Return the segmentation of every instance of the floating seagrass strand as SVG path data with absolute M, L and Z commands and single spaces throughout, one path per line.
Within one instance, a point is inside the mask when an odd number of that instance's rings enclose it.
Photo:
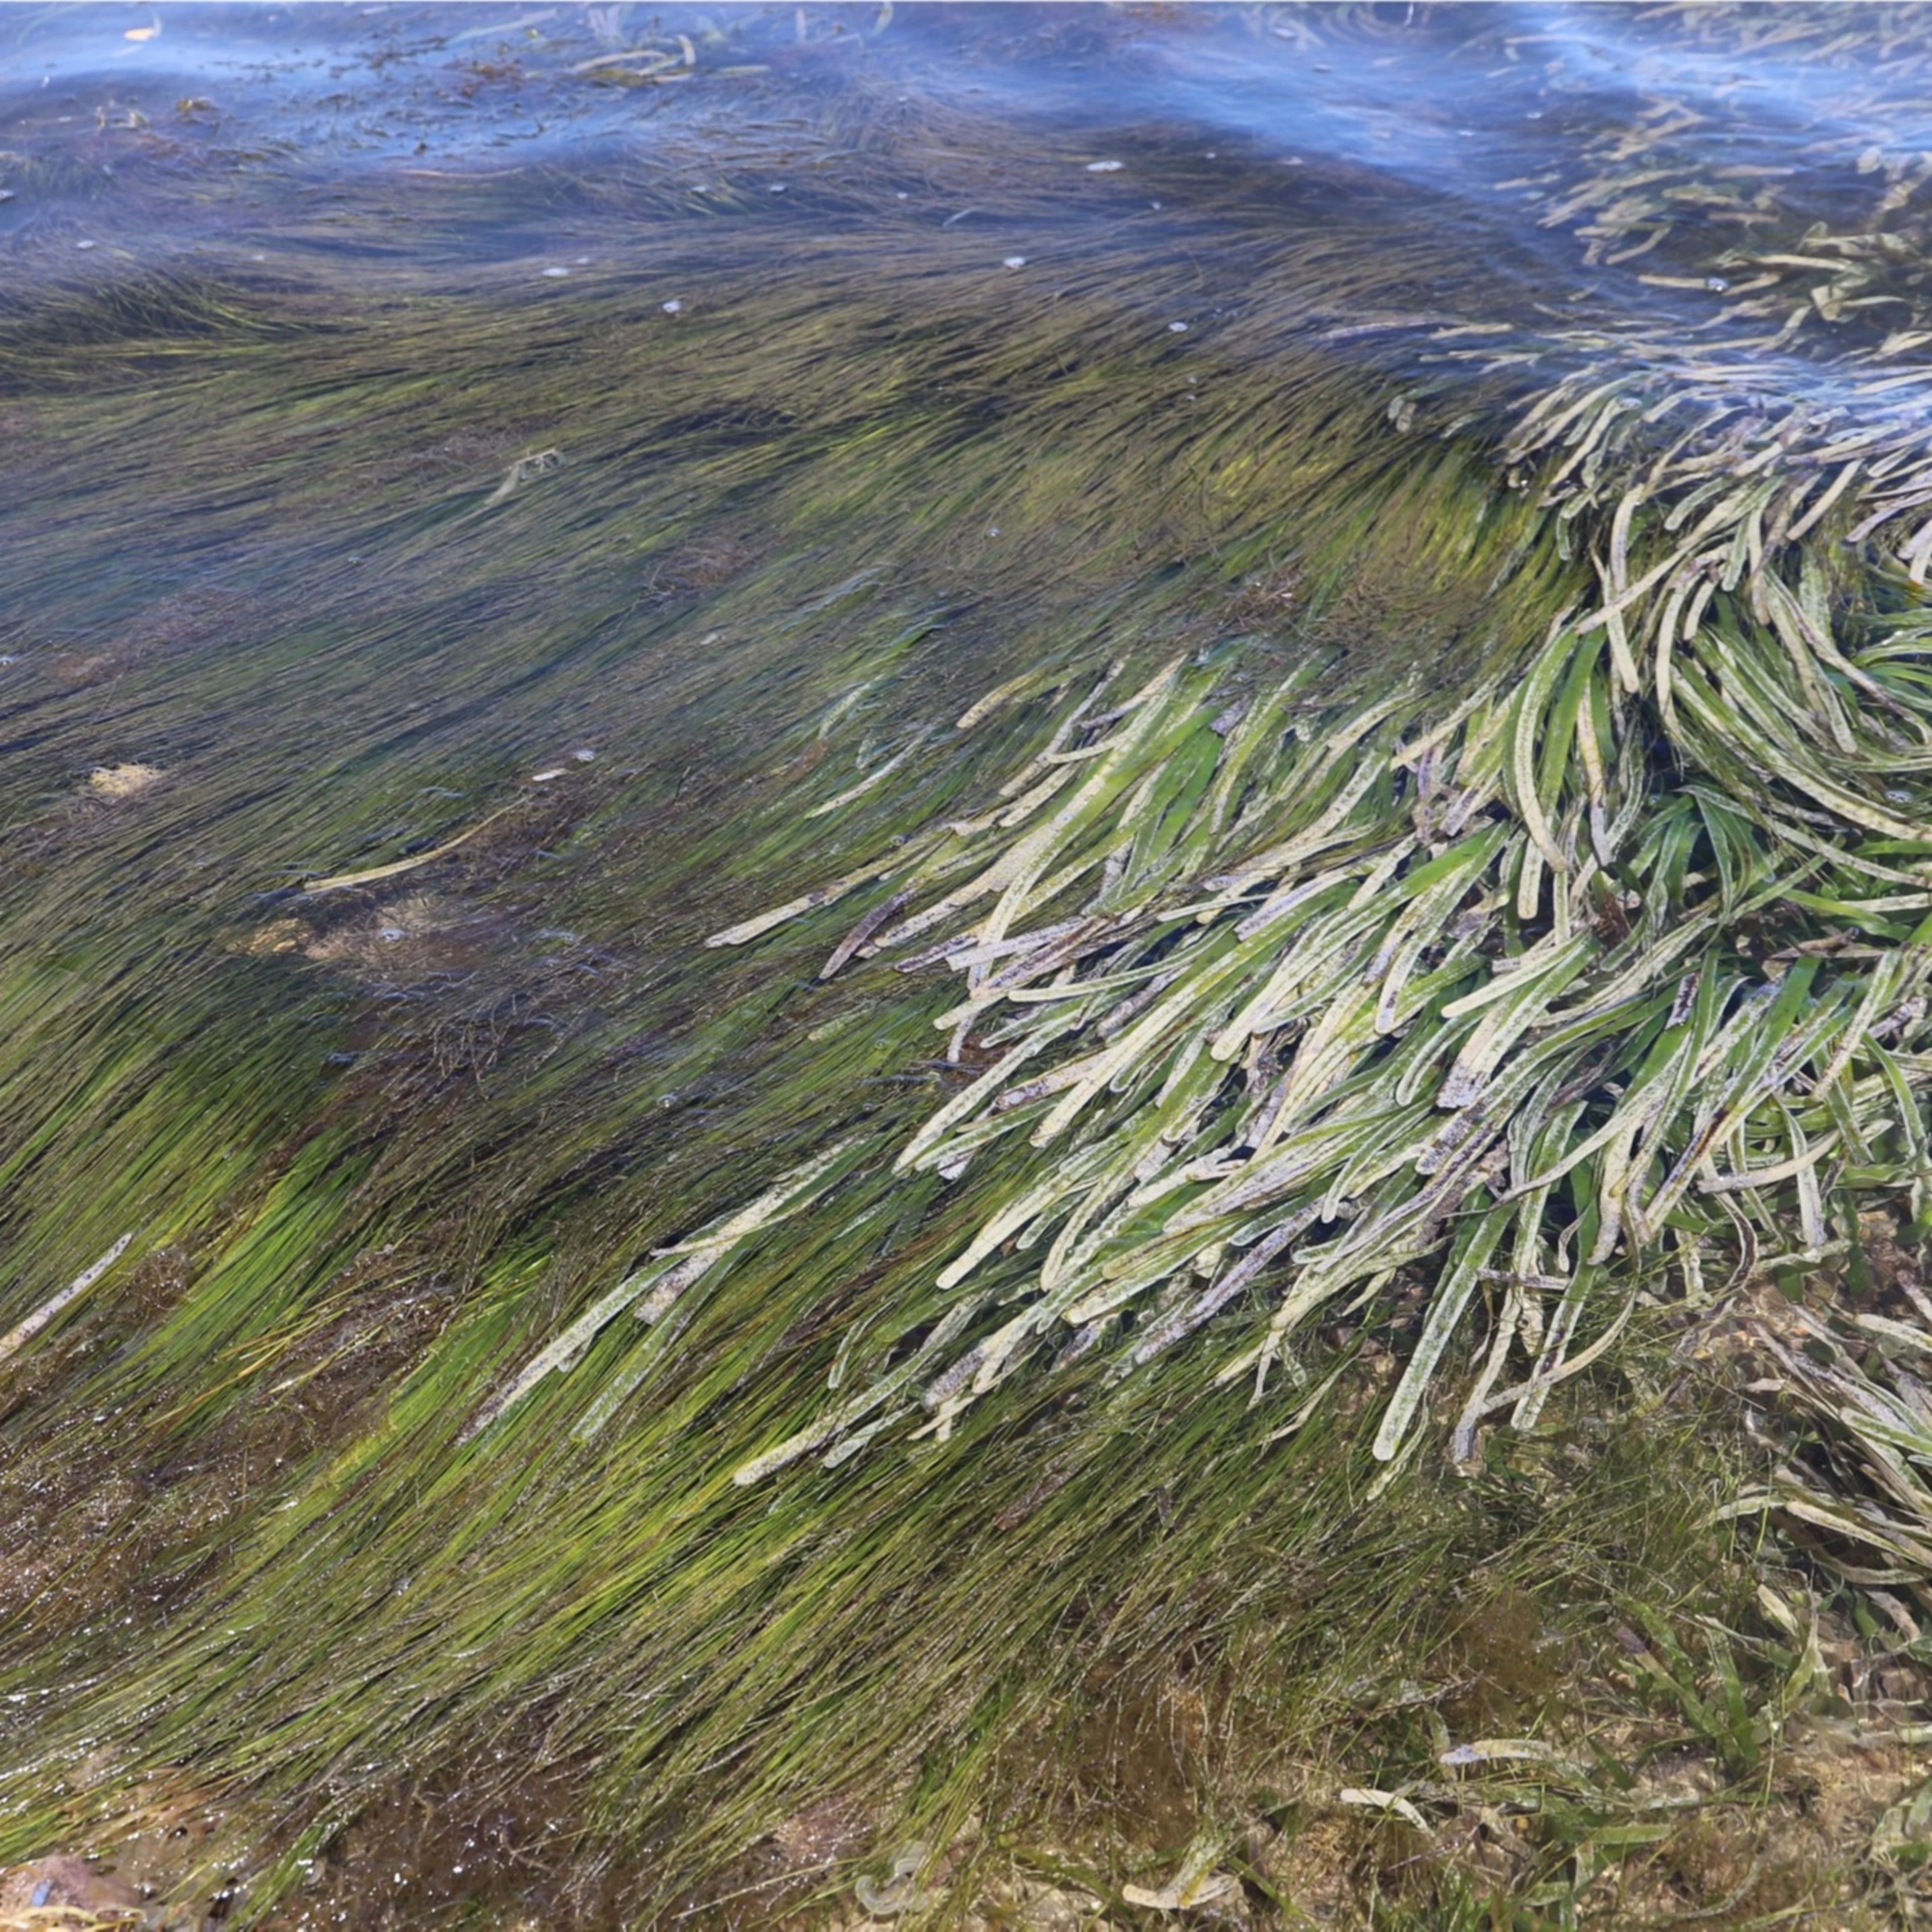
M 1029 1288 L 963 1349 L 932 1342 L 916 1376 L 928 1426 L 939 1431 L 1030 1358 L 1106 1348 L 1127 1372 L 1221 1318 L 1210 1372 L 1262 1388 L 1298 1331 L 1340 1298 L 1366 1301 L 1406 1265 L 1448 1256 L 1374 1447 L 1393 1459 L 1410 1438 L 1459 1328 L 1479 1298 L 1496 1310 L 1486 1360 L 1463 1405 L 1458 1453 L 1486 1413 L 1533 1421 L 1588 1322 L 1628 1306 L 1642 1270 L 1672 1256 L 1694 1284 L 1703 1248 L 1745 1259 L 1828 1246 L 1828 1197 L 1844 1184 L 1922 1189 L 1932 838 L 1922 810 L 1932 711 L 1917 620 L 1869 626 L 1872 642 L 1839 642 L 1819 572 L 1757 548 L 1687 616 L 1672 579 L 1684 560 L 1669 499 L 1618 512 L 1599 610 L 1559 622 L 1532 663 L 1437 722 L 1412 690 L 1345 716 L 1307 707 L 1306 668 L 1271 690 L 1238 697 L 1207 669 L 1176 662 L 1124 697 L 1107 676 L 1069 704 L 1052 739 L 983 816 L 931 830 L 879 874 L 896 909 L 848 950 L 950 966 L 965 996 L 940 1024 L 999 1057 L 913 1136 L 898 1164 L 956 1176 L 970 1162 L 1003 1162 L 1002 1204 L 938 1278 L 952 1292 L 1006 1249 L 1036 1260 Z M 870 1406 L 862 1394 L 740 1472 L 748 1480 L 832 1442 Z

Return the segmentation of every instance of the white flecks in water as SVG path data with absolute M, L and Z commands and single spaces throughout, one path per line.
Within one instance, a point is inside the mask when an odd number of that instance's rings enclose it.
M 594 748 L 586 746 L 580 746 L 574 750 L 571 755 L 574 760 L 580 764 L 586 764 L 595 760 L 597 754 Z
M 395 944 L 406 937 L 405 929 L 396 925 L 386 924 L 378 927 L 376 935 L 379 940 L 386 944 Z
M 550 782 L 566 775 L 562 767 L 550 767 L 532 773 L 530 782 L 535 784 L 543 784 Z
M 769 192 L 774 194 L 782 194 L 788 191 L 788 184 L 782 183 L 770 184 Z
M 1086 164 L 1086 172 L 1095 173 L 1108 173 L 1121 171 L 1125 164 L 1116 160 L 1104 160 Z
M 1003 266 L 1010 270 L 1016 270 L 1026 266 L 1027 257 L 1019 255 L 1010 255 L 1004 258 Z
M 674 298 L 666 301 L 661 304 L 662 313 L 674 316 L 682 312 L 682 305 L 680 299 Z
M 1168 326 L 1170 332 L 1177 333 L 1186 333 L 1190 326 L 1186 322 L 1178 320 L 1170 322 Z
M 592 258 L 588 256 L 580 256 L 574 259 L 574 266 L 590 266 Z
M 567 278 L 571 272 L 568 267 L 562 266 L 552 266 L 541 271 L 543 278 L 554 279 Z
M 87 250 L 94 249 L 98 244 L 94 241 L 89 239 L 83 239 L 76 242 L 74 245 L 77 250 Z

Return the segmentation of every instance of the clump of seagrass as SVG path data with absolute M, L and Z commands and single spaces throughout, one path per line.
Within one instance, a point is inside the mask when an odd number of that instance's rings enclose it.
M 1680 311 L 1400 328 L 1424 364 L 1529 388 L 1494 436 L 1509 486 L 1534 490 L 1559 548 L 1591 559 L 1598 595 L 1558 619 L 1530 662 L 1496 665 L 1453 703 L 1412 686 L 1348 712 L 1317 704 L 1313 662 L 1270 689 L 1179 659 L 1144 681 L 1061 672 L 1003 686 L 959 720 L 1058 697 L 1050 737 L 977 816 L 944 824 L 712 942 L 739 945 L 865 887 L 880 895 L 824 966 L 878 956 L 962 976 L 949 1051 L 995 1056 L 902 1148 L 897 1165 L 952 1178 L 997 1163 L 998 1205 L 938 1276 L 950 1307 L 918 1346 L 737 1473 L 747 1483 L 814 1450 L 838 1458 L 901 1421 L 938 1435 L 1024 1364 L 1106 1352 L 1125 1374 L 1207 1329 L 1214 1382 L 1290 1380 L 1296 1427 L 1334 1378 L 1311 1383 L 1295 1344 L 1313 1322 L 1370 1310 L 1401 1270 L 1440 1264 L 1426 1317 L 1373 1439 L 1385 1462 L 1406 1454 L 1471 1310 L 1487 1308 L 1487 1342 L 1461 1392 L 1452 1450 L 1467 1457 L 1485 1417 L 1532 1424 L 1556 1383 L 1609 1349 L 1645 1288 L 1671 1269 L 1694 1300 L 1712 1264 L 1736 1274 L 1834 1251 L 1828 1204 L 1840 1190 L 1897 1187 L 1923 1203 L 1932 948 L 1932 700 L 1924 617 L 1877 608 L 1888 579 L 1916 590 L 1932 563 L 1932 434 L 1922 410 L 1916 249 L 1886 226 L 1924 177 L 1849 155 L 1874 188 L 1863 226 L 1807 237 L 1808 254 L 1739 245 L 1646 279 L 1708 292 L 1716 320 L 1688 327 Z M 1701 175 L 1676 166 L 1669 121 L 1643 116 L 1585 152 L 1585 173 L 1539 193 L 1546 226 L 1577 222 L 1588 259 L 1614 265 L 1672 243 Z M 656 1273 L 612 1292 L 486 1413 L 638 1298 L 662 1294 Z M 1877 302 L 1905 322 L 1792 359 L 1801 328 L 1856 318 Z M 818 1166 L 794 1176 L 783 1212 L 836 1184 Z M 1432 377 L 1390 405 L 1400 434 L 1442 383 Z M 1712 208 L 1737 200 L 1736 183 L 1704 182 Z M 1778 221 L 1774 186 L 1745 212 Z
M 957 1061 L 970 1040 L 998 1057 L 912 1136 L 897 1164 L 956 1178 L 972 1162 L 1001 1162 L 1003 1203 L 938 1276 L 952 1310 L 916 1352 L 738 1472 L 742 1482 L 906 1419 L 938 1434 L 1024 1363 L 1108 1351 L 1121 1372 L 1141 1367 L 1222 1316 L 1208 1346 L 1212 1381 L 1250 1380 L 1258 1400 L 1277 1364 L 1302 1388 L 1294 1340 L 1317 1315 L 1368 1308 L 1402 1268 L 1444 1257 L 1425 1322 L 1373 1442 L 1384 1460 L 1411 1448 L 1452 1342 L 1479 1298 L 1492 1309 L 1486 1354 L 1462 1392 L 1454 1450 L 1466 1456 L 1485 1416 L 1534 1423 L 1554 1384 L 1610 1346 L 1648 1275 L 1672 1264 L 1694 1298 L 1713 1254 L 1736 1269 L 1829 1252 L 1826 1199 L 1843 1185 L 1924 1190 L 1932 833 L 1922 809 L 1932 739 L 1923 623 L 1908 614 L 1840 638 L 1820 576 L 1794 544 L 1726 542 L 1723 570 L 1675 529 L 1676 505 L 1623 494 L 1612 523 L 1602 605 L 1560 619 L 1531 664 L 1470 692 L 1447 715 L 1412 687 L 1345 715 L 1310 704 L 1315 664 L 1258 692 L 1182 660 L 1126 689 L 1118 666 L 1070 694 L 1049 738 L 978 816 L 931 826 L 875 862 L 714 938 L 739 945 L 868 884 L 885 892 L 826 962 L 877 955 L 960 974 L 964 998 L 943 1018 Z M 658 1301 L 758 1227 L 826 1190 L 832 1156 L 607 1296 L 492 1405 L 485 1420 L 634 1300 Z M 1022 1293 L 988 1264 L 1005 1250 L 1039 1258 Z M 959 722 L 1039 695 L 1046 677 L 994 692 Z
M 1828 1320 L 1800 1307 L 1786 1311 L 1781 1336 L 1760 1322 L 1754 1337 L 1778 1366 L 1779 1391 L 1819 1429 L 1825 1467 L 1810 1466 L 1792 1456 L 1780 1462 L 1769 1486 L 1738 1506 L 1774 1509 L 1796 1528 L 1826 1566 L 1867 1591 L 1912 1643 L 1921 1628 L 1894 1592 L 1903 1592 L 1923 1616 L 1932 1612 L 1932 1390 L 1924 1378 L 1932 1360 L 1932 1299 L 1910 1282 L 1900 1282 L 1910 1319 L 1864 1311 Z

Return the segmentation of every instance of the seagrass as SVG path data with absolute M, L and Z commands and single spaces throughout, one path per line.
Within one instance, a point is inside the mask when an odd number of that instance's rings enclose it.
M 1928 1165 L 1928 616 L 1917 596 L 1932 556 L 1911 227 L 1916 160 L 1857 145 L 1742 188 L 1712 157 L 1749 103 L 1673 136 L 1672 62 L 1783 37 L 1832 72 L 1860 115 L 1920 98 L 1924 45 L 1911 14 L 1660 12 L 1641 104 L 1627 125 L 1575 137 L 1552 125 L 1521 211 L 1472 254 L 1438 200 L 1394 180 L 1338 226 L 1315 194 L 1211 182 L 1205 212 L 1057 242 L 1046 292 L 934 212 L 920 230 L 862 223 L 908 172 L 953 176 L 957 200 L 1006 198 L 1044 250 L 1090 150 L 1057 132 L 1007 152 L 962 96 L 914 113 L 853 80 L 814 128 L 850 160 L 820 188 L 826 225 L 772 266 L 748 221 L 764 190 L 599 184 L 599 212 L 639 215 L 639 260 L 578 278 L 570 326 L 452 244 L 432 302 L 340 328 L 326 302 L 190 279 L 147 292 L 182 337 L 236 332 L 159 382 L 165 332 L 76 292 L 48 327 L 0 332 L 0 366 L 72 437 L 73 500 L 19 513 L 55 558 L 104 474 L 122 527 L 168 532 L 136 511 L 124 453 L 160 445 L 224 541 L 253 538 L 229 469 L 260 446 L 322 615 L 265 621 L 273 731 L 238 662 L 184 653 L 117 670 L 106 699 L 85 666 L 31 714 L 82 771 L 144 706 L 184 748 L 141 810 L 62 817 L 39 767 L 18 782 L 34 864 L 0 984 L 16 1191 L 19 1410 L 52 1460 L 241 1469 L 226 1516 L 177 1546 L 148 1604 L 80 1586 L 34 1598 L 0 1647 L 17 1740 L 1 1780 L 8 1844 L 109 1828 L 157 1772 L 210 1794 L 265 1910 L 382 1794 L 568 1773 L 572 1844 L 645 1866 L 638 1923 L 683 1909 L 760 1834 L 827 1798 L 959 1830 L 1101 1659 L 1287 1686 L 1266 1718 L 1285 1756 L 1352 1735 L 1376 1673 L 1400 1677 L 1471 1593 L 1521 1582 L 1581 1602 L 1693 1542 L 1720 1476 L 1616 1454 L 1668 1438 L 1619 1379 L 1663 1311 L 1827 1269 L 1862 1203 L 1921 1212 Z M 381 965 L 413 919 L 541 925 L 524 977 Z M 1589 1453 L 1531 1530 L 1463 1498 L 1509 1430 Z M 1172 328 L 1173 261 L 1200 246 L 1246 302 L 1238 326 Z M 488 397 L 492 434 L 425 494 L 382 466 L 392 443 L 439 449 Z M 1281 17 L 1352 56 L 1404 44 L 1382 10 Z M 291 1448 L 277 1418 L 358 1357 L 373 1366 Z M 92 565 L 8 566 L 62 610 L 92 614 Z M 1569 299 L 1580 273 L 1630 247 L 1637 296 Z M 316 1041 L 381 1042 L 350 1074 L 318 1070 Z M 251 401 L 232 438 L 196 440 L 224 394 Z
M 936 958 L 964 974 L 966 1001 L 941 1017 L 955 1055 L 976 1036 L 998 1058 L 906 1143 L 897 1166 L 946 1173 L 1007 1156 L 1013 1197 L 937 1278 L 950 1291 L 1003 1242 L 1042 1250 L 1036 1294 L 962 1353 L 895 1371 L 938 1432 L 1036 1352 L 1111 1348 L 1124 1372 L 1193 1334 L 1270 1270 L 1274 1286 L 1209 1374 L 1216 1384 L 1252 1374 L 1257 1400 L 1299 1324 L 1455 1242 L 1427 1328 L 1375 1436 L 1384 1460 L 1402 1449 L 1457 1321 L 1485 1279 L 1504 1292 L 1489 1359 L 1461 1403 L 1458 1453 L 1490 1412 L 1532 1422 L 1580 1337 L 1580 1311 L 1613 1327 L 1651 1268 L 1704 1251 L 1748 1268 L 1775 1252 L 1816 1264 L 1832 1246 L 1821 1200 L 1844 1184 L 1923 1195 L 1928 844 L 1915 817 L 1928 740 L 1906 615 L 1848 653 L 1836 644 L 1821 578 L 1773 554 L 1706 606 L 1691 635 L 1665 637 L 1610 571 L 1601 609 L 1559 621 L 1540 653 L 1444 728 L 1407 694 L 1353 714 L 1288 712 L 1300 679 L 1253 692 L 1178 662 L 1118 698 L 1104 675 L 1066 708 L 1046 748 L 1002 788 L 1015 802 L 903 844 L 874 890 L 893 889 L 894 920 L 850 950 L 878 954 L 953 927 Z M 867 1390 L 739 1472 L 747 1481 L 836 1438 L 880 1405 Z M 1634 568 L 1664 604 L 1684 544 L 1652 566 L 1640 544 Z M 740 944 L 767 929 L 759 919 L 713 940 Z
M 1684 219 L 1740 202 L 1739 169 L 1708 176 L 1680 147 L 1688 121 L 1647 112 L 1585 150 L 1583 178 L 1533 183 L 1544 224 L 1577 223 L 1586 262 L 1660 253 L 1676 271 L 1641 279 L 1717 297 L 1710 322 L 1690 328 L 1394 324 L 1417 361 L 1548 381 L 1486 425 L 1506 483 L 1552 513 L 1547 540 L 1588 560 L 1596 594 L 1554 616 L 1541 647 L 1452 693 L 1400 690 L 1352 712 L 1310 703 L 1311 664 L 1280 682 L 1178 658 L 1130 691 L 1113 670 L 1066 682 L 1042 746 L 980 811 L 917 833 L 882 865 L 712 937 L 734 946 L 862 887 L 880 895 L 825 964 L 878 956 L 964 974 L 965 999 L 940 1019 L 954 1062 L 974 1042 L 994 1061 L 908 1139 L 895 1166 L 947 1177 L 998 1162 L 1010 1198 L 935 1278 L 950 1293 L 999 1250 L 1041 1256 L 1028 1290 L 1003 1289 L 963 1351 L 951 1334 L 739 1469 L 743 1482 L 892 1419 L 937 1435 L 1022 1365 L 1105 1351 L 1125 1374 L 1216 1322 L 1204 1383 L 1301 1382 L 1294 1338 L 1342 1297 L 1354 1313 L 1408 1267 L 1450 1253 L 1423 1333 L 1373 1438 L 1384 1461 L 1411 1447 L 1445 1351 L 1481 1288 L 1492 1340 L 1457 1404 L 1451 1449 L 1466 1459 L 1485 1417 L 1534 1424 L 1556 1380 L 1597 1358 L 1666 1270 L 1694 1300 L 1772 1262 L 1816 1267 L 1837 1250 L 1823 1204 L 1840 1190 L 1896 1190 L 1918 1220 L 1928 1172 L 1922 1116 L 1932 905 L 1923 620 L 1910 603 L 1932 556 L 1932 434 L 1925 421 L 1916 234 L 1895 232 L 1920 177 L 1877 148 L 1804 157 L 1870 183 L 1862 226 L 1815 221 L 1790 253 L 1682 237 Z M 1402 434 L 1468 434 L 1472 418 L 1425 384 L 1389 405 Z M 1752 16 L 1742 42 L 1863 45 L 1828 20 Z M 1880 66 L 1858 107 L 1876 116 L 1920 98 L 1921 62 Z M 1756 221 L 1777 226 L 1805 185 L 1751 174 Z M 1664 16 L 1663 40 L 1729 34 L 1706 10 Z M 1795 368 L 1776 359 L 1817 322 L 1850 326 Z M 962 731 L 1016 696 L 1004 686 L 960 716 Z M 1916 44 L 1898 15 L 1878 32 L 1886 54 Z

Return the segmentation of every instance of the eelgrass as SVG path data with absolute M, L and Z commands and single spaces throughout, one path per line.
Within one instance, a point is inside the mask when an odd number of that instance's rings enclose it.
M 898 1152 L 896 1168 L 957 1176 L 974 1160 L 1000 1168 L 1001 1204 L 935 1277 L 945 1299 L 918 1350 L 738 1472 L 746 1482 L 828 1444 L 834 1460 L 910 1416 L 936 1432 L 1033 1356 L 1106 1349 L 1123 1371 L 1139 1368 L 1231 1307 L 1268 1316 L 1214 1365 L 1214 1381 L 1305 1382 L 1292 1342 L 1342 1296 L 1354 1316 L 1412 1265 L 1448 1252 L 1423 1335 L 1374 1436 L 1384 1462 L 1409 1444 L 1442 1357 L 1486 1286 L 1491 1342 L 1454 1432 L 1462 1458 L 1487 1414 L 1533 1424 L 1556 1379 L 1598 1358 L 1664 1264 L 1700 1300 L 1708 1263 L 1739 1280 L 1770 1259 L 1816 1266 L 1835 1250 L 1825 1202 L 1840 1188 L 1898 1190 L 1918 1219 L 1929 1174 L 1922 1110 L 1932 886 L 1923 779 L 1932 756 L 1922 620 L 1823 565 L 1804 542 L 1814 530 L 1880 545 L 1915 590 L 1932 554 L 1932 442 L 1911 399 L 1927 378 L 1894 363 L 1918 338 L 1898 329 L 1808 366 L 1801 390 L 1768 404 L 1764 364 L 1814 313 L 1834 322 L 1871 272 L 1839 263 L 1910 256 L 1882 224 L 1906 196 L 1888 190 L 1874 236 L 1810 238 L 1823 280 L 1775 336 L 1689 344 L 1554 331 L 1513 367 L 1611 357 L 1556 382 L 1498 427 L 1502 460 L 1594 570 L 1597 596 L 1558 614 L 1534 654 L 1496 653 L 1454 704 L 1412 687 L 1351 711 L 1318 704 L 1318 660 L 1274 683 L 1199 653 L 1134 688 L 1112 670 L 1023 677 L 970 706 L 958 730 L 1018 699 L 1067 694 L 1049 739 L 994 796 L 711 942 L 737 945 L 866 888 L 873 903 L 820 969 L 892 951 L 964 973 L 967 998 L 942 1018 L 952 1063 L 972 1044 L 994 1058 Z M 727 1246 L 831 1184 L 832 1155 L 669 1262 L 616 1287 L 500 1399 L 574 1358 L 624 1309 L 656 1318 Z M 1032 1292 L 971 1280 L 1001 1249 L 1041 1253 Z M 1591 230 L 1593 250 L 1649 220 L 1648 248 L 1671 226 L 1650 196 Z M 1724 265 L 1762 267 L 1733 308 L 1807 259 L 1728 250 Z M 1555 220 L 1610 197 L 1616 170 L 1556 196 Z M 1612 150 L 1625 175 L 1652 143 L 1626 136 Z M 1390 417 L 1413 433 L 1415 403 L 1398 398 Z
M 22 506 L 9 582 L 37 664 L 14 797 L 31 860 L 5 962 L 14 1322 L 134 1228 L 141 1263 L 82 1292 L 16 1354 L 35 1473 L 126 1463 L 188 1518 L 172 1535 L 138 1499 L 108 1520 L 155 1544 L 132 1585 L 80 1562 L 0 1636 L 16 1730 L 8 1842 L 33 1848 L 127 1810 L 142 1770 L 238 1804 L 236 1839 L 285 1852 L 256 1905 L 386 1792 L 568 1773 L 573 1844 L 650 1849 L 634 1916 L 698 1894 L 758 1832 L 836 1792 L 944 1838 L 1102 1664 L 1281 1680 L 1258 1722 L 1304 1748 L 1484 1592 L 1682 1595 L 1724 1454 L 1655 1478 L 1688 1433 L 1636 1415 L 1614 1469 L 1600 1418 L 1664 1300 L 1828 1254 L 1853 1196 L 1922 1185 L 1926 874 L 1922 617 L 1876 548 L 1910 498 L 1911 424 L 1820 424 L 1798 379 L 1787 408 L 1720 415 L 1664 312 L 1586 339 L 1522 300 L 1538 254 L 1505 232 L 1473 261 L 1411 190 L 1333 210 L 1151 148 L 1176 212 L 1144 233 L 1063 224 L 1089 151 L 1068 136 L 1050 180 L 1013 167 L 958 104 L 907 132 L 854 84 L 824 130 L 863 150 L 790 254 L 752 184 L 727 184 L 736 226 L 654 181 L 647 254 L 574 284 L 568 326 L 502 268 L 435 268 L 422 310 L 345 324 L 314 269 L 299 292 L 164 281 L 140 302 L 79 290 L 50 334 L 8 331 L 0 359 L 67 460 Z M 1594 1472 L 1521 1521 L 1396 1466 L 1432 1440 L 1470 1462 L 1490 1420 L 1574 1430 Z M 998 274 L 971 226 L 867 224 L 909 149 L 1061 248 L 1049 299 Z M 109 542 L 258 600 L 206 629 L 96 560 Z M 419 918 L 490 939 L 478 968 L 384 969 L 382 934 Z M 168 772 L 136 814 L 63 804 L 87 763 L 143 756 Z M 1172 334 L 1172 254 L 1186 245 L 1243 326 Z M 1358 1406 L 1392 1346 L 1395 1389 Z M 1334 32 L 1400 39 L 1376 14 Z
M 871 1418 L 898 1390 L 915 1390 L 939 1429 L 1041 1346 L 1116 1349 L 1121 1368 L 1138 1368 L 1230 1306 L 1268 1304 L 1266 1328 L 1214 1366 L 1216 1382 L 1252 1375 L 1257 1400 L 1294 1333 L 1346 1292 L 1354 1314 L 1406 1267 L 1452 1249 L 1424 1334 L 1374 1438 L 1384 1461 L 1403 1448 L 1456 1326 L 1486 1281 L 1498 1289 L 1488 1359 L 1463 1402 L 1455 1440 L 1466 1457 L 1484 1414 L 1531 1424 L 1591 1324 L 1592 1360 L 1627 1316 L 1648 1264 L 1677 1257 L 1700 1294 L 1706 1262 L 1742 1242 L 1747 1270 L 1781 1240 L 1814 1265 L 1831 1244 L 1824 1196 L 1846 1180 L 1921 1195 L 1928 1173 L 1918 1104 L 1932 908 L 1919 830 L 1891 800 L 1932 746 L 1907 640 L 1843 654 L 1816 582 L 1788 590 L 1772 561 L 1759 583 L 1780 622 L 1761 624 L 1731 595 L 1690 640 L 1672 634 L 1641 662 L 1604 616 L 1559 624 L 1534 660 L 1438 724 L 1406 692 L 1350 715 L 1292 709 L 1306 672 L 1251 694 L 1175 664 L 1116 703 L 1103 675 L 983 817 L 950 824 L 868 869 L 897 890 L 827 961 L 944 933 L 928 956 L 966 971 L 968 998 L 942 1018 L 958 1054 L 976 1032 L 999 1057 L 912 1137 L 896 1165 L 956 1174 L 1022 1140 L 1042 1158 L 1008 1166 L 1005 1202 L 936 1278 L 950 1292 L 1003 1244 L 1042 1250 L 1037 1292 L 965 1350 L 943 1354 L 974 1318 L 957 1312 L 894 1374 L 740 1474 L 748 1480 Z M 631 1296 L 671 1293 L 670 1273 L 635 1277 Z M 620 1293 L 592 1310 L 591 1329 L 628 1305 Z M 765 919 L 718 935 L 755 938 Z
M 1932 1610 L 1932 1406 L 1922 1372 L 1932 1348 L 1932 1319 L 1924 1293 L 1907 1282 L 1904 1291 L 1916 1319 L 1902 1320 L 1870 1311 L 1851 1312 L 1835 1324 L 1801 1308 L 1790 1311 L 1780 1333 L 1764 1327 L 1758 1338 L 1781 1374 L 1770 1386 L 1800 1408 L 1819 1427 L 1818 1461 L 1810 1467 L 1796 1454 L 1783 1459 L 1767 1490 L 1740 1500 L 1737 1508 L 1766 1508 L 1780 1510 L 1826 1568 L 1868 1592 L 1907 1643 L 1917 1643 L 1922 1632 L 1909 1603 L 1922 1616 Z

